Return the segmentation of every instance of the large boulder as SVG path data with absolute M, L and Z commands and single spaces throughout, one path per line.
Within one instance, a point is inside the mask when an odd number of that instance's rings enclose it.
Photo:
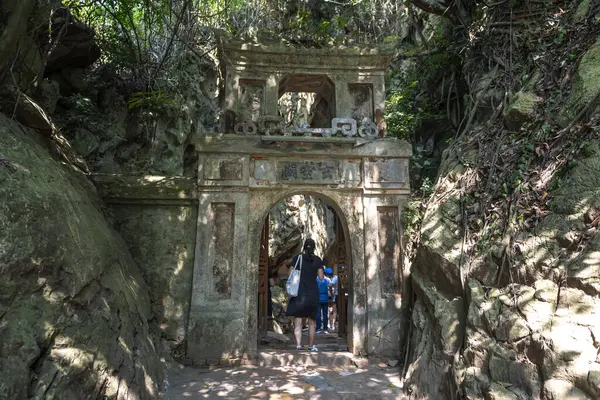
M 530 92 L 521 91 L 516 93 L 512 101 L 505 110 L 504 117 L 504 124 L 511 130 L 518 131 L 524 123 L 529 121 L 533 116 L 536 106 L 544 100 L 542 98 Z
M 52 23 L 51 29 L 48 25 L 39 30 L 38 42 L 43 47 L 48 45 L 48 39 L 53 40 L 52 51 L 48 53 L 45 71 L 46 75 L 67 67 L 84 68 L 93 64 L 101 55 L 100 47 L 95 43 L 95 32 L 89 27 L 76 19 L 66 7 L 59 7 L 52 15 L 50 19 Z M 58 42 L 54 41 L 59 38 Z
M 594 44 L 587 51 L 582 58 L 573 80 L 572 90 L 566 106 L 560 116 L 560 123 L 565 126 L 569 124 L 586 105 L 590 100 L 594 98 L 600 90 L 600 38 L 598 38 Z
M 70 399 L 93 398 L 156 399 L 162 379 L 162 369 L 157 352 L 156 333 L 146 286 L 124 242 L 107 223 L 101 209 L 101 203 L 92 186 L 83 175 L 53 159 L 42 140 L 13 121 L 0 115 L 0 335 L 0 398 L 20 399 L 31 398 L 53 398 Z

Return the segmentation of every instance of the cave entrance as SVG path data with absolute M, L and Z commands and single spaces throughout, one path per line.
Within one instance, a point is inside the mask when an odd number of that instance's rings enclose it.
M 259 254 L 258 283 L 258 335 L 260 343 L 271 348 L 293 348 L 294 344 L 292 318 L 286 316 L 288 297 L 285 292 L 285 284 L 290 271 L 289 267 L 295 255 L 301 252 L 304 241 L 311 237 L 316 243 L 315 254 L 322 258 L 326 267 L 332 270 L 332 278 L 336 277 L 335 298 L 330 301 L 327 314 L 329 323 L 324 325 L 325 331 L 317 335 L 315 343 L 321 350 L 347 351 L 351 317 L 348 312 L 353 301 L 351 293 L 351 267 L 348 256 L 351 252 L 345 234 L 347 227 L 336 211 L 330 200 L 310 195 L 299 194 L 287 197 L 277 202 L 270 210 L 263 224 Z M 308 341 L 304 337 L 303 344 Z

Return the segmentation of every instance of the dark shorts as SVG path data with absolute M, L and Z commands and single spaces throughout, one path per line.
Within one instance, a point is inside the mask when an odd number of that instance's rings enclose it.
M 301 296 L 296 297 L 291 297 L 288 304 L 287 309 L 286 315 L 299 318 L 309 318 L 314 320 L 317 313 L 319 301 L 318 300 L 318 296 Z

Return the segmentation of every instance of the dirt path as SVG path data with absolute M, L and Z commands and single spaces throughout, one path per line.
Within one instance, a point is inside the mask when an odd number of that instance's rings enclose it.
M 168 371 L 168 386 L 163 398 L 167 400 L 209 399 L 364 399 L 405 399 L 401 392 L 398 368 L 391 368 L 382 362 L 362 368 L 351 367 L 326 367 L 297 365 L 280 367 L 254 367 L 250 366 L 216 369 L 211 371 L 179 366 L 171 366 Z

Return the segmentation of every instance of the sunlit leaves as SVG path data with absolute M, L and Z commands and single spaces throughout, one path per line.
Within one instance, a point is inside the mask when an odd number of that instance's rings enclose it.
M 171 104 L 175 103 L 174 97 L 170 95 L 161 90 L 155 90 L 148 92 L 137 92 L 132 95 L 128 102 L 128 108 L 131 109 L 138 107 L 141 107 L 149 109 L 154 108 L 159 108 Z

